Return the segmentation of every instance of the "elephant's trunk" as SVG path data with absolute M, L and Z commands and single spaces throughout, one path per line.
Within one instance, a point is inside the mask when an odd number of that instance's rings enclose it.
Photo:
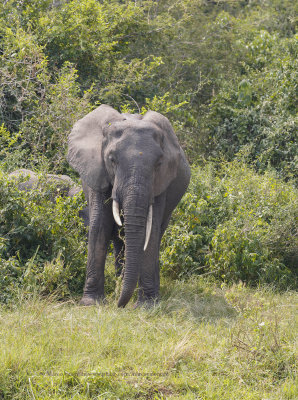
M 125 227 L 125 267 L 123 284 L 122 289 L 118 303 L 118 307 L 124 307 L 129 301 L 132 296 L 137 284 L 140 272 L 140 266 L 143 261 L 145 238 L 146 240 L 146 234 L 147 216 L 150 208 L 149 205 L 149 196 L 139 195 L 141 191 L 139 187 L 129 191 L 132 193 L 123 200 L 123 204 Z

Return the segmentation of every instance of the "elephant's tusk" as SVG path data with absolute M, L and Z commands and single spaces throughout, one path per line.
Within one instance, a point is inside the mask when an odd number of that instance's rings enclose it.
M 122 224 L 119 213 L 119 203 L 117 201 L 113 200 L 113 205 L 112 207 L 114 219 L 116 223 L 120 226 L 122 226 Z
M 145 240 L 144 251 L 145 251 L 148 245 L 151 233 L 152 225 L 153 208 L 152 205 L 150 205 L 148 214 L 147 218 L 146 229 L 146 236 Z

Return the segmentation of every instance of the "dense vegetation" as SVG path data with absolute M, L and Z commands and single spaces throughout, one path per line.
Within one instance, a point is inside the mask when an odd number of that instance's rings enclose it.
M 297 190 L 279 180 L 271 173 L 267 172 L 263 176 L 256 174 L 251 168 L 236 160 L 216 167 L 210 163 L 203 167 L 193 167 L 192 172 L 194 178 L 187 193 L 174 214 L 173 223 L 166 233 L 162 258 L 162 270 L 170 276 L 183 277 L 198 273 L 210 273 L 227 282 L 245 281 L 252 284 L 271 283 L 284 288 L 294 286 L 293 277 L 297 272 L 298 255 L 297 250 Z
M 294 285 L 298 251 L 297 236 L 297 115 L 296 110 L 297 80 L 297 36 L 295 32 L 295 1 L 225 1 L 215 2 L 198 0 L 124 1 L 86 0 L 58 1 L 46 0 L 20 1 L 8 0 L 0 4 L 0 158 L 2 171 L 1 180 L 1 299 L 9 298 L 10 289 L 17 282 L 22 285 L 32 276 L 42 283 L 42 271 L 60 267 L 64 279 L 52 276 L 53 284 L 64 281 L 64 295 L 81 288 L 85 251 L 73 252 L 85 248 L 85 236 L 74 214 L 80 200 L 58 200 L 54 205 L 46 199 L 46 192 L 31 194 L 20 193 L 6 181 L 6 173 L 19 167 L 75 175 L 65 160 L 68 133 L 75 121 L 101 103 L 108 103 L 121 111 L 142 112 L 151 109 L 164 113 L 171 121 L 193 167 L 191 188 L 175 214 L 174 222 L 163 241 L 162 269 L 167 276 L 180 277 L 209 272 L 225 281 L 267 282 L 284 287 Z

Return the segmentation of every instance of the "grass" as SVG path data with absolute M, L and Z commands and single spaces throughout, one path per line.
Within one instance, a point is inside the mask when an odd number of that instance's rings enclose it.
M 35 295 L 29 299 L 21 299 L 12 306 L 0 308 L 0 398 L 7 399 L 190 399 L 297 399 L 297 388 L 295 380 L 295 337 L 297 330 L 295 323 L 295 307 L 298 295 L 293 292 L 277 293 L 268 288 L 250 289 L 241 284 L 228 287 L 220 287 L 199 277 L 188 282 L 162 282 L 162 301 L 153 309 L 134 309 L 130 306 L 122 310 L 117 309 L 112 293 L 105 305 L 87 308 L 79 306 L 73 301 L 61 303 L 49 298 L 44 300 Z

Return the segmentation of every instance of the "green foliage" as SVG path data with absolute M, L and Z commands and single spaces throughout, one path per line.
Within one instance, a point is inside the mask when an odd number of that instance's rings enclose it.
M 224 279 L 283 283 L 291 279 L 297 258 L 295 222 L 296 193 L 291 184 L 297 177 L 297 66 L 296 3 L 289 0 L 220 1 L 214 2 L 195 0 L 132 1 L 62 0 L 9 0 L 0 3 L 0 158 L 2 169 L 8 171 L 21 167 L 53 172 L 73 174 L 65 159 L 68 134 L 75 121 L 101 103 L 110 104 L 120 111 L 145 113 L 150 108 L 168 116 L 190 161 L 196 164 L 204 162 L 205 168 L 194 167 L 193 184 L 175 214 L 175 220 L 165 238 L 163 250 L 163 270 L 176 276 L 210 272 Z M 69 233 L 58 222 L 61 210 L 46 199 L 46 194 L 20 194 L 11 189 L 5 198 L 5 183 L 1 208 L 15 207 L 14 214 L 2 213 L 1 228 L 5 239 L 8 232 L 19 232 L 18 246 L 13 247 L 11 240 L 1 240 L 2 262 L 8 287 L 23 276 L 24 267 L 28 271 L 26 280 L 42 287 L 56 287 L 59 280 L 66 294 L 71 274 L 83 267 L 77 263 L 74 268 L 68 252 L 74 245 Z M 211 164 L 207 160 L 235 160 L 239 155 L 254 169 L 234 162 L 226 166 Z M 63 207 L 74 212 L 74 206 L 63 200 Z M 57 240 L 49 233 L 57 230 Z M 63 234 L 65 242 L 73 244 L 62 245 Z M 286 186 L 279 178 L 289 182 Z
M 20 133 L 10 133 L 5 127 L 3 123 L 0 127 L 0 159 L 2 167 L 9 170 L 13 170 L 17 166 L 23 166 L 26 159 L 28 155 L 25 149 L 18 148 L 18 144 L 20 136 Z
M 67 62 L 59 71 L 53 83 L 48 82 L 44 89 L 43 99 L 36 104 L 34 112 L 36 114 L 34 119 L 26 119 L 20 126 L 20 134 L 25 147 L 29 146 L 32 159 L 32 163 L 40 163 L 43 157 L 47 160 L 52 171 L 65 171 L 69 168 L 66 159 L 65 154 L 67 146 L 67 140 L 68 134 L 75 122 L 91 110 L 91 107 L 89 103 L 90 91 L 85 92 L 82 98 L 78 97 L 79 87 L 76 82 L 77 76 L 77 71 Z
M 296 103 L 298 70 L 297 57 L 297 38 L 280 40 L 276 35 L 271 35 L 263 30 L 252 42 L 246 44 L 248 56 L 244 67 L 246 71 L 246 79 L 242 79 L 237 87 L 226 82 L 221 90 L 211 103 L 211 112 L 205 117 L 209 124 L 209 133 L 212 138 L 211 151 L 213 155 L 220 156 L 231 159 L 240 151 L 246 151 L 247 159 L 255 165 L 259 170 L 264 171 L 269 167 L 275 168 L 282 178 L 297 178 L 298 174 L 297 143 L 297 126 Z
M 0 301 L 7 301 L 13 297 L 19 286 L 31 292 L 35 288 L 42 293 L 48 293 L 56 291 L 59 296 L 63 297 L 71 292 L 81 291 L 84 277 L 86 258 L 86 235 L 82 220 L 78 216 L 78 210 L 84 206 L 82 195 L 71 198 L 56 197 L 54 203 L 51 195 L 52 191 L 49 185 L 43 184 L 37 189 L 27 192 L 18 191 L 15 181 L 8 181 L 1 172 L 0 181 L 0 257 L 1 280 L 0 285 Z
M 67 62 L 53 77 L 48 67 L 48 62 L 41 46 L 37 44 L 34 36 L 20 28 L 14 32 L 7 28 L 2 39 L 3 53 L 0 58 L 0 102 L 1 118 L 4 123 L 1 128 L 1 143 L 6 147 L 1 151 L 0 158 L 10 169 L 25 166 L 30 167 L 42 162 L 43 158 L 47 160 L 53 171 L 65 171 L 67 167 L 65 156 L 67 134 L 73 125 L 75 121 L 91 110 L 89 102 L 89 90 L 80 98 L 79 93 L 80 89 L 76 81 L 78 76 L 76 70 Z
M 298 213 L 297 190 L 290 184 L 286 184 L 278 179 L 271 173 L 267 173 L 263 176 L 257 174 L 241 162 L 236 161 L 230 164 L 223 164 L 218 171 L 211 164 L 203 168 L 195 166 L 192 171 L 192 181 L 190 189 L 175 212 L 174 221 L 167 231 L 163 242 L 162 263 L 163 272 L 176 277 L 187 276 L 192 274 L 211 273 L 226 281 L 243 281 L 255 284 L 261 282 L 271 283 L 281 287 L 291 284 L 295 285 L 298 250 L 297 231 L 297 217 Z
M 53 2 L 49 0 L 18 1 L 10 0 L 0 5 L 1 48 L 0 63 L 0 123 L 13 134 L 20 133 L 18 144 L 11 149 L 17 154 L 12 161 L 7 160 L 7 165 L 22 166 L 22 155 L 26 154 L 33 166 L 46 161 L 56 172 L 67 172 L 67 167 L 63 160 L 67 134 L 75 121 L 99 103 L 108 103 L 123 111 L 142 112 L 150 107 L 163 112 L 170 118 L 191 161 L 197 162 L 200 157 L 223 157 L 231 161 L 240 150 L 249 149 L 248 161 L 263 172 L 269 165 L 277 170 L 286 179 L 296 177 L 297 160 L 295 99 L 297 87 L 297 39 L 295 35 L 295 6 L 291 1 L 205 2 L 198 0 L 186 0 L 153 2 L 77 0 Z
M 34 106 L 40 98 L 43 87 L 47 80 L 46 74 L 44 70 L 47 62 L 41 47 L 31 33 L 24 31 L 21 27 L 14 30 L 10 28 L 2 28 L 1 46 L 2 52 L 0 59 L 0 65 L 1 71 L 0 78 L 1 88 L 0 92 L 1 118 L 5 122 L 6 126 L 10 131 L 16 130 L 22 121 L 34 115 Z

